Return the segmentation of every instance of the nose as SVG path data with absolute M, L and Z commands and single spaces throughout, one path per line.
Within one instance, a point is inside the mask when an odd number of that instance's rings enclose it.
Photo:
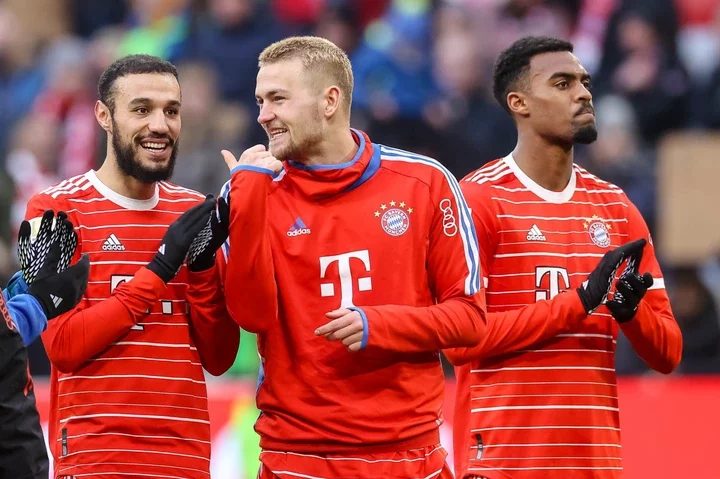
M 260 110 L 257 118 L 257 122 L 261 125 L 265 124 L 273 120 L 275 117 L 274 113 L 273 113 L 270 104 L 265 103 L 259 106 Z
M 150 118 L 150 122 L 148 126 L 150 131 L 154 133 L 161 134 L 165 134 L 169 132 L 169 128 L 165 114 L 163 110 L 156 110 Z
M 592 94 L 588 88 L 583 84 L 581 83 L 577 83 L 580 85 L 578 90 L 577 97 L 577 101 L 580 103 L 588 103 L 592 101 Z

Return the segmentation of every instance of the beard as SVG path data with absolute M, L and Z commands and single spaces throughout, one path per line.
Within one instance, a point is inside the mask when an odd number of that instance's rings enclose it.
M 590 144 L 597 140 L 598 134 L 595 123 L 583 126 L 575 130 L 572 136 L 572 140 L 574 144 Z
M 274 147 L 272 141 L 270 141 L 269 149 L 272 155 L 280 161 L 284 161 L 291 160 L 299 163 L 303 163 L 305 158 L 313 153 L 317 146 L 322 141 L 322 131 L 320 114 L 317 110 L 313 110 L 308 121 L 303 124 L 303 131 L 298 133 L 298 138 L 296 142 L 291 135 L 289 128 L 285 135 L 288 135 L 287 144 L 281 147 Z
M 149 138 L 164 139 L 168 139 L 168 147 L 172 149 L 169 160 L 166 166 L 161 166 L 153 168 L 146 167 L 139 158 L 139 149 L 143 147 L 137 142 L 132 141 L 127 143 L 121 141 L 118 126 L 113 117 L 113 125 L 112 146 L 118 166 L 123 173 L 134 178 L 143 183 L 149 184 L 161 181 L 167 181 L 172 177 L 178 153 L 178 143 L 170 138 L 166 135 L 156 136 L 152 136 Z

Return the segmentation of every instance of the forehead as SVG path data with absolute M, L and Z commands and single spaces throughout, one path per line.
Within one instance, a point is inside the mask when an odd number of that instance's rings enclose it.
M 179 84 L 176 78 L 170 74 L 148 73 L 146 74 L 133 74 L 120 77 L 115 81 L 116 98 L 116 102 L 129 102 L 137 98 L 147 98 L 159 102 L 180 101 L 181 93 Z
M 256 96 L 261 97 L 272 91 L 283 90 L 290 90 L 303 86 L 306 79 L 306 72 L 300 59 L 295 58 L 276 62 L 264 65 L 260 68 L 257 75 Z
M 575 55 L 570 52 L 564 51 L 562 52 L 553 52 L 543 53 L 535 56 L 531 59 L 530 64 L 531 75 L 533 79 L 537 78 L 541 81 L 545 81 L 555 73 L 564 73 L 580 77 L 588 73 Z

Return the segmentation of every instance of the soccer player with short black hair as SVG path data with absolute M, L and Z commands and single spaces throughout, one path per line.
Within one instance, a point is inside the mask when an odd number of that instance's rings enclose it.
M 210 428 L 203 368 L 215 376 L 224 373 L 233 363 L 239 344 L 239 329 L 227 312 L 221 274 L 222 254 L 216 259 L 216 250 L 227 236 L 227 203 L 168 182 L 175 164 L 181 125 L 181 91 L 174 65 L 149 55 L 131 55 L 115 61 L 99 80 L 95 117 L 107 135 L 107 157 L 100 168 L 64 181 L 32 197 L 25 216 L 34 224 L 45 209 L 64 210 L 77 229 L 79 254 L 90 255 L 90 276 L 87 292 L 77 307 L 53 320 L 41 337 L 51 363 L 51 401 L 49 443 L 55 462 L 55 477 L 158 477 L 209 478 L 210 452 Z
M 516 122 L 519 140 L 513 152 L 474 171 L 461 181 L 478 233 L 488 308 L 488 333 L 475 348 L 446 350 L 446 355 L 456 367 L 457 393 L 454 427 L 455 472 L 457 478 L 616 478 L 621 476 L 620 430 L 614 355 L 618 329 L 622 329 L 640 356 L 655 370 L 669 374 L 680 362 L 682 343 L 680 331 L 673 316 L 652 241 L 643 218 L 621 189 L 598 178 L 573 163 L 573 145 L 593 142 L 597 137 L 589 75 L 573 52 L 571 43 L 550 37 L 526 37 L 517 41 L 499 55 L 494 68 L 494 95 Z

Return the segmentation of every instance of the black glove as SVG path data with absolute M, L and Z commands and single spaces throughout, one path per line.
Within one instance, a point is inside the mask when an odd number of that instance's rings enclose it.
M 23 221 L 20 228 L 18 238 L 18 258 L 25 282 L 29 285 L 34 281 L 47 256 L 51 244 L 58 241 L 60 249 L 60 257 L 57 263 L 57 272 L 63 271 L 68 267 L 77 247 L 78 240 L 72 224 L 64 212 L 59 211 L 55 220 L 53 210 L 45 210 L 35 240 L 31 241 L 31 227 L 28 221 Z M 55 227 L 53 230 L 53 222 L 55 222 Z
M 646 243 L 646 239 L 640 239 L 621 246 L 606 253 L 596 267 L 590 274 L 585 282 L 576 290 L 587 313 L 590 314 L 596 310 L 606 299 L 612 287 L 612 283 L 616 273 L 622 263 L 628 258 L 633 265 L 637 262 L 633 258 L 641 254 Z
M 210 268 L 214 265 L 216 252 L 226 240 L 229 234 L 229 196 L 227 201 L 221 197 L 217 200 L 217 212 L 212 212 L 206 225 L 197 237 L 193 240 L 188 253 L 188 267 L 190 271 L 197 272 L 206 270 Z
M 59 270 L 61 266 L 61 261 L 63 257 L 62 245 L 74 245 L 72 249 L 73 253 L 77 244 L 77 238 L 70 222 L 65 216 L 58 223 L 50 236 L 51 240 L 47 243 L 47 248 L 43 256 L 41 248 L 35 249 L 33 243 L 33 250 L 36 255 L 31 258 L 31 264 L 39 265 L 37 271 L 32 271 L 32 278 L 28 281 L 29 285 L 28 292 L 37 299 L 43 308 L 48 320 L 69 311 L 77 305 L 86 291 L 89 273 L 89 257 L 85 255 L 73 266 Z M 26 221 L 21 224 L 20 237 L 29 237 L 30 225 Z M 52 224 L 52 216 L 46 212 L 42 221 Z M 45 242 L 45 237 L 38 236 L 39 240 Z M 62 218 L 58 213 L 58 219 Z
M 640 302 L 648 290 L 653 285 L 654 281 L 651 273 L 647 272 L 640 277 L 638 270 L 642 255 L 642 251 L 632 258 L 616 283 L 616 291 L 612 300 L 608 301 L 606 305 L 614 318 L 619 323 L 623 323 L 629 321 L 635 316 Z
M 153 259 L 146 267 L 152 271 L 167 283 L 177 274 L 184 260 L 193 241 L 208 223 L 208 219 L 215 206 L 215 199 L 210 195 L 205 201 L 188 210 L 170 225 L 162 240 L 158 251 Z

